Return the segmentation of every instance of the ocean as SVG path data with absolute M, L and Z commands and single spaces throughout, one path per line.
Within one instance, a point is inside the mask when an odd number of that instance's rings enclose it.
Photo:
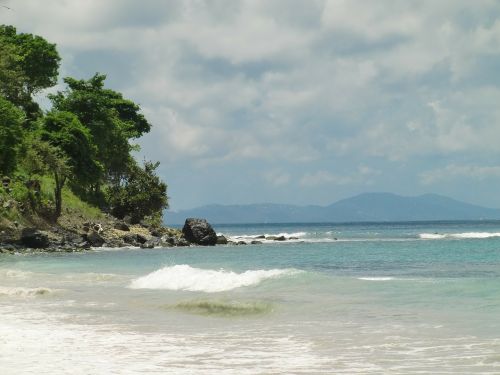
M 215 230 L 237 240 L 250 240 L 259 235 L 283 235 L 297 239 L 284 242 L 270 241 L 254 245 L 149 249 L 97 249 L 88 252 L 0 255 L 0 374 L 395 374 L 500 374 L 500 222 L 422 222 L 418 223 L 218 225 Z

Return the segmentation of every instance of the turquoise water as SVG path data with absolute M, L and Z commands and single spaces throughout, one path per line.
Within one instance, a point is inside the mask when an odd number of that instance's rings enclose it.
M 298 239 L 285 242 L 265 241 L 260 245 L 177 248 L 173 249 L 101 249 L 84 253 L 49 254 L 2 256 L 0 260 L 0 360 L 1 374 L 109 374 L 193 374 L 452 374 L 500 374 L 500 222 L 435 223 L 249 225 L 215 226 L 217 231 L 238 240 L 249 240 L 260 234 L 292 236 Z

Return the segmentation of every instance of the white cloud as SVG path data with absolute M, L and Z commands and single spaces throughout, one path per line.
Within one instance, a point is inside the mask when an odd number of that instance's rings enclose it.
M 306 173 L 299 181 L 300 185 L 304 187 L 314 187 L 324 185 L 336 185 L 340 186 L 345 185 L 370 185 L 374 182 L 372 178 L 382 173 L 380 171 L 361 164 L 354 173 L 343 175 L 335 174 L 325 170 L 321 170 L 313 173 Z
M 445 167 L 426 171 L 420 174 L 420 180 L 422 184 L 429 185 L 444 181 L 455 179 L 468 179 L 483 180 L 493 178 L 500 178 L 500 166 L 487 166 L 465 165 L 458 165 L 452 164 Z
M 301 1 L 284 0 L 213 1 L 197 0 L 175 1 L 98 0 L 78 1 L 52 0 L 12 0 L 7 2 L 15 11 L 2 14 L 2 23 L 16 24 L 19 30 L 39 34 L 56 43 L 64 58 L 61 71 L 66 75 L 93 74 L 85 67 L 91 59 L 92 69 L 107 72 L 100 68 L 101 57 L 108 59 L 108 75 L 128 97 L 141 104 L 153 125 L 153 131 L 140 141 L 146 154 L 186 173 L 193 168 L 277 161 L 287 163 L 275 175 L 263 176 L 271 184 L 289 184 L 298 164 L 304 170 L 317 170 L 304 175 L 297 185 L 302 187 L 361 186 L 382 181 L 376 174 L 364 173 L 358 165 L 371 164 L 376 159 L 378 168 L 390 174 L 395 166 L 421 159 L 424 164 L 438 157 L 451 165 L 451 160 L 474 160 L 475 155 L 485 159 L 499 156 L 500 122 L 500 76 L 497 68 L 500 61 L 500 5 L 495 0 L 462 1 L 448 0 L 396 1 L 321 0 Z M 336 165 L 342 158 L 342 172 L 334 173 L 327 166 Z M 112 64 L 126 61 L 128 71 L 120 71 Z M 408 171 L 417 183 L 420 167 Z
M 263 176 L 264 180 L 273 186 L 277 187 L 280 186 L 287 185 L 289 182 L 291 177 L 289 173 L 281 171 L 282 170 L 274 170 L 264 173 Z

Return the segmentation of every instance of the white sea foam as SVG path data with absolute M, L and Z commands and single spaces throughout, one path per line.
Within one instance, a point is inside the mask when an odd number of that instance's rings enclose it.
M 256 285 L 265 280 L 294 274 L 301 271 L 290 269 L 250 270 L 240 273 L 230 271 L 193 268 L 188 265 L 176 265 L 162 268 L 147 275 L 136 279 L 132 281 L 129 287 L 133 289 L 164 289 L 173 290 L 200 291 L 210 293 L 226 291 L 245 286 L 251 286 Z
M 389 281 L 394 280 L 394 277 L 360 277 L 359 280 L 370 281 Z
M 25 297 L 23 298 L 29 297 L 33 297 L 42 296 L 50 294 L 55 291 L 52 289 L 41 287 L 34 288 L 14 287 L 6 287 L 0 286 L 0 296 L 6 296 Z
M 1 375 L 37 374 L 44 375 L 55 375 L 122 374 L 126 375 L 153 374 L 185 375 L 189 374 L 230 375 L 236 372 L 249 375 L 286 373 L 290 374 L 327 373 L 326 369 L 331 368 L 331 360 L 314 351 L 313 342 L 299 335 L 295 336 L 290 334 L 281 336 L 269 332 L 268 326 L 257 329 L 247 328 L 237 332 L 230 328 L 213 332 L 209 329 L 201 329 L 197 332 L 176 331 L 174 327 L 168 327 L 169 333 L 132 331 L 117 325 L 103 324 L 98 326 L 76 323 L 71 314 L 51 313 L 0 305 Z
M 65 279 L 92 282 L 104 282 L 114 280 L 119 278 L 120 276 L 115 274 L 107 273 L 97 273 L 89 272 L 87 273 L 76 273 L 66 274 L 64 275 Z
M 443 234 L 435 233 L 423 233 L 419 234 L 419 238 L 424 239 L 430 239 L 428 240 L 435 239 L 484 239 L 489 238 L 500 237 L 500 232 L 465 232 L 463 233 L 447 233 Z
M 33 273 L 29 271 L 24 271 L 13 269 L 1 269 L 0 272 L 0 277 L 3 277 L 17 279 L 26 279 L 33 275 Z

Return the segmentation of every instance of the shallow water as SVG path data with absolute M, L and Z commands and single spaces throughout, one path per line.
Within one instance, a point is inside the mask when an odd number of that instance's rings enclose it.
M 260 245 L 203 248 L 100 250 L 84 253 L 1 256 L 0 261 L 0 365 L 1 374 L 152 374 L 241 374 L 500 374 L 500 236 L 500 222 L 460 223 L 355 224 L 218 226 L 215 230 L 237 239 L 250 239 L 260 234 L 294 236 L 297 240 L 284 242 L 268 241 Z

